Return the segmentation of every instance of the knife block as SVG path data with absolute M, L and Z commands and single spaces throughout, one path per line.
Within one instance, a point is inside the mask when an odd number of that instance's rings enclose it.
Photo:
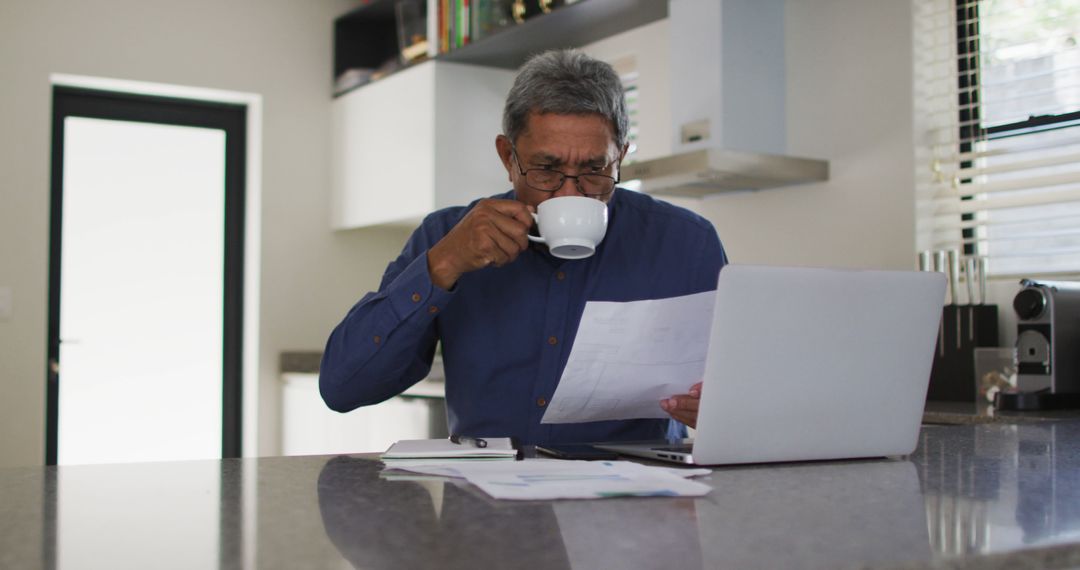
M 927 396 L 927 400 L 975 402 L 978 384 L 975 374 L 974 351 L 976 347 L 999 347 L 997 305 L 945 305 L 943 309 Z

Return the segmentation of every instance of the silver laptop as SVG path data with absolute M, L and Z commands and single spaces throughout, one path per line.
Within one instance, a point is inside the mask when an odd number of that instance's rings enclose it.
M 945 293 L 946 280 L 942 273 L 727 265 L 720 272 L 695 439 L 691 442 L 602 443 L 595 446 L 623 454 L 681 463 L 705 465 L 797 461 L 908 455 L 916 448 Z

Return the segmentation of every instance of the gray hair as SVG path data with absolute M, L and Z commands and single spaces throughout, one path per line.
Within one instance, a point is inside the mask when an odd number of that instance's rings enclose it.
M 529 112 L 582 115 L 587 114 L 599 114 L 610 121 L 616 143 L 620 150 L 627 140 L 629 123 L 622 83 L 614 69 L 607 63 L 589 56 L 578 50 L 551 50 L 532 57 L 522 66 L 506 99 L 503 116 L 503 132 L 513 143 L 525 131 Z

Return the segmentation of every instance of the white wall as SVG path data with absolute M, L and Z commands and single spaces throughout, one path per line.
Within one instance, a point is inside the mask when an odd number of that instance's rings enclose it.
M 715 223 L 732 261 L 747 263 L 814 265 L 862 268 L 911 269 L 915 267 L 914 87 L 912 10 L 909 2 L 880 0 L 788 0 L 785 12 L 787 115 L 787 154 L 825 159 L 830 163 L 830 179 L 822 183 L 712 197 L 694 208 Z M 1016 336 L 1016 319 L 1010 304 L 1019 287 L 1015 278 L 992 279 L 988 289 L 990 302 L 998 304 L 1000 346 L 1013 346 Z
M 407 234 L 400 230 L 370 230 L 342 233 L 329 232 L 329 125 L 333 18 L 357 4 L 347 0 L 192 0 L 185 2 L 160 2 L 141 0 L 4 0 L 0 5 L 0 152 L 0 285 L 13 288 L 14 317 L 0 323 L 0 466 L 41 464 L 44 456 L 46 328 L 51 100 L 49 74 L 60 73 L 174 84 L 260 94 L 263 98 L 262 241 L 259 447 L 246 453 L 274 454 L 279 446 L 277 353 L 285 349 L 320 349 L 330 329 L 362 293 L 376 286 L 387 261 L 397 253 Z
M 908 1 L 802 0 L 787 2 L 785 17 L 787 108 L 787 154 L 829 160 L 831 177 L 827 182 L 749 193 L 731 194 L 707 199 L 699 210 L 715 224 L 733 262 L 906 269 L 914 266 L 914 184 L 913 167 L 911 15 Z
M 632 159 L 636 161 L 650 160 L 670 154 L 672 137 L 670 99 L 670 67 L 669 24 L 666 18 L 585 46 L 581 49 L 592 56 L 612 63 L 624 58 L 633 58 L 639 74 L 638 91 L 638 117 L 639 135 L 637 152 Z
M 786 73 L 787 154 L 829 160 L 831 175 L 827 182 L 754 192 L 721 194 L 703 200 L 663 198 L 697 211 L 714 223 L 733 262 L 911 269 L 914 259 L 914 187 L 913 164 L 911 16 L 907 1 L 788 0 L 784 14 Z M 637 54 L 641 76 L 640 114 L 652 120 L 641 122 L 641 160 L 672 153 L 671 96 L 666 87 L 670 81 L 669 26 L 665 20 L 586 46 L 588 53 L 609 60 Z M 720 65 L 716 58 L 703 57 L 702 65 Z M 738 141 L 723 141 L 738 149 Z

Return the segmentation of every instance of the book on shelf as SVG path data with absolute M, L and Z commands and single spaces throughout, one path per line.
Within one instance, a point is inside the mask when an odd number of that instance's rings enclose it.
M 440 29 L 440 53 L 444 53 L 460 47 L 470 42 L 470 25 L 471 19 L 469 15 L 471 8 L 471 0 L 440 0 L 440 6 L 441 10 L 440 19 L 443 24 Z
M 468 44 L 470 40 L 469 27 L 471 20 L 469 16 L 470 6 L 470 0 L 458 0 L 458 47 Z
M 504 28 L 516 25 L 519 21 L 514 15 L 520 12 L 520 21 L 537 15 L 547 13 L 559 6 L 574 2 L 569 0 L 438 0 L 438 52 L 444 53 L 464 46 L 489 36 Z

